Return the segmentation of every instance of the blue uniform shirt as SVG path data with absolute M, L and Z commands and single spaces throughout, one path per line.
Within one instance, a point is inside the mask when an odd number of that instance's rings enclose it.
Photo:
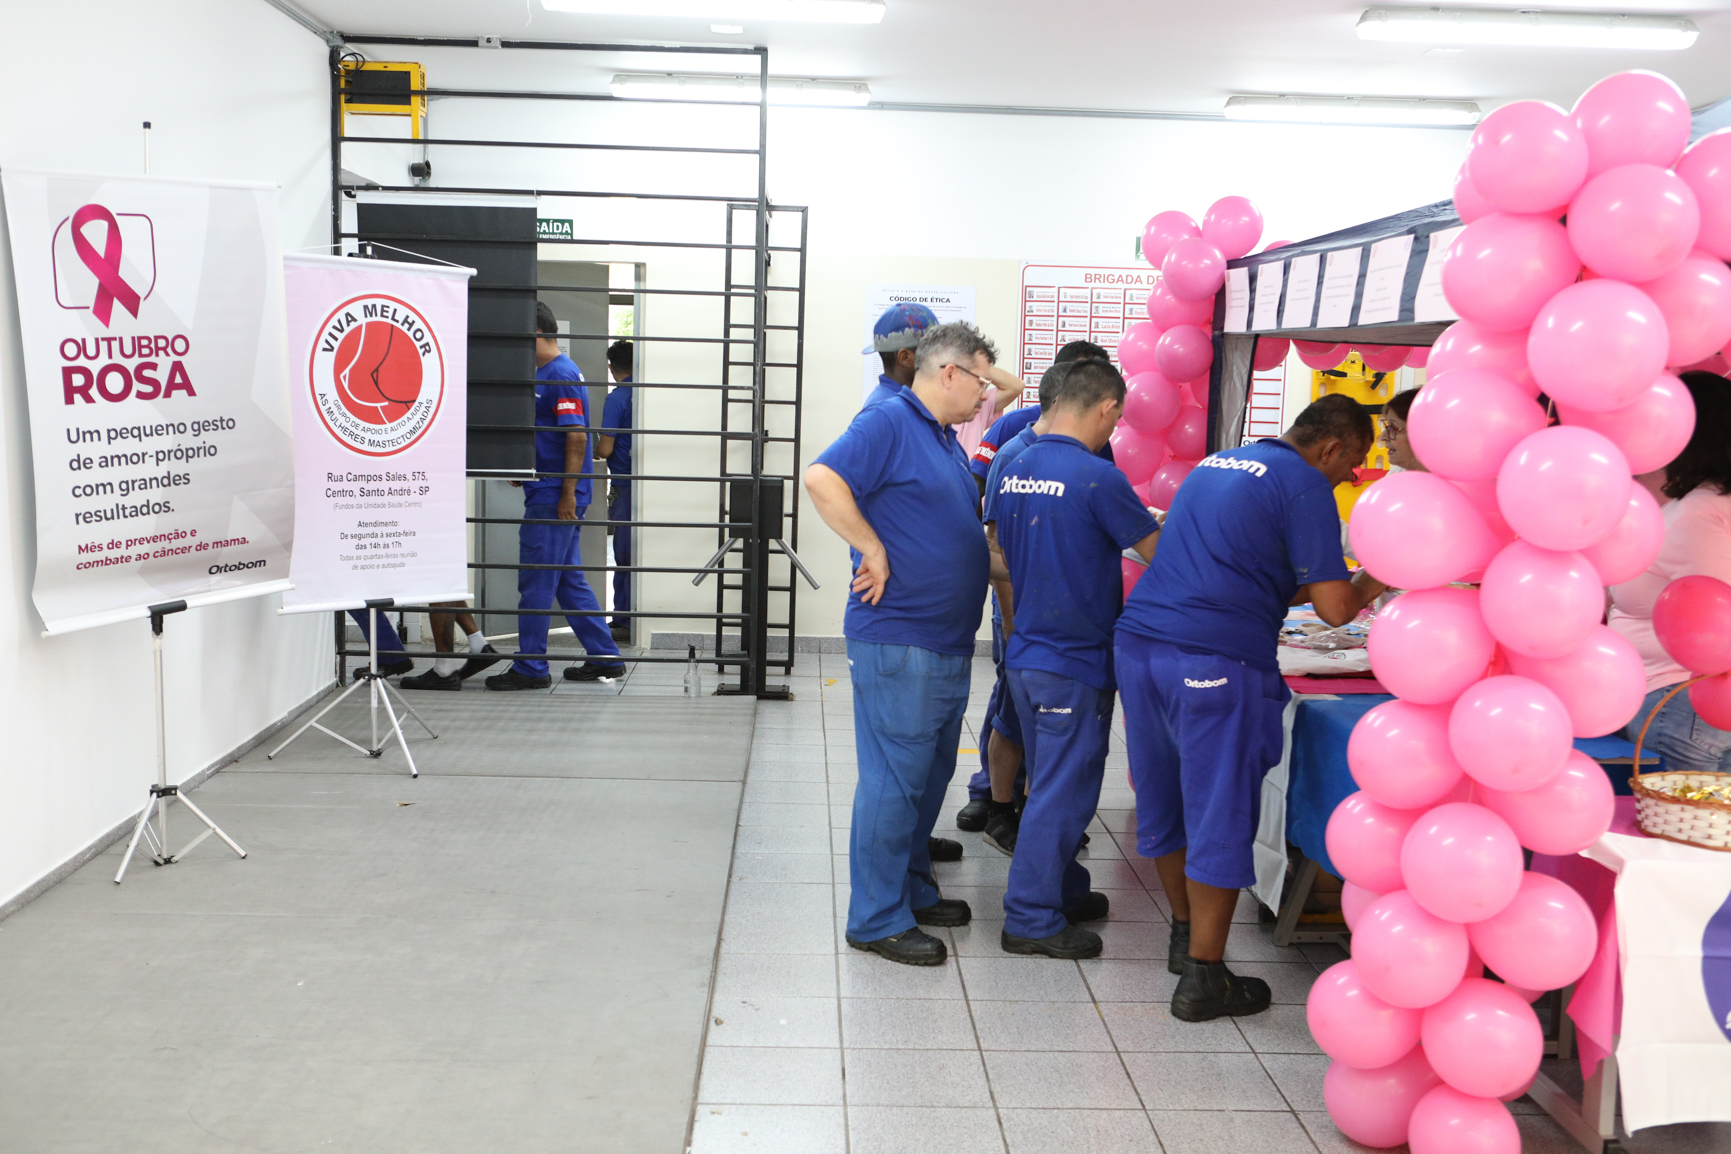
M 878 605 L 863 603 L 860 593 L 851 591 L 843 623 L 846 637 L 880 644 L 911 645 L 953 655 L 973 655 L 975 634 L 980 626 L 989 567 L 989 555 L 978 513 L 978 491 L 953 428 L 940 424 L 910 389 L 861 411 L 841 436 L 815 459 L 847 481 L 860 510 L 885 546 L 891 573 Z M 850 550 L 856 572 L 861 554 Z
M 1002 474 L 1038 437 L 1032 427 L 1033 421 L 995 451 L 991 467 L 985 474 L 986 480 L 983 509 L 984 520 L 991 521 L 994 495 L 999 487 L 998 481 Z M 1116 464 L 1111 446 L 1109 442 L 1093 455 L 1109 464 Z
M 633 402 L 629 376 L 608 394 L 604 403 L 602 428 L 630 429 L 633 424 Z M 629 475 L 632 471 L 631 453 L 633 434 L 627 432 L 614 434 L 614 450 L 605 460 L 611 473 Z M 632 482 L 628 480 L 613 481 L 613 486 L 622 492 L 629 491 Z
M 868 408 L 898 394 L 903 386 L 888 376 L 880 374 L 878 385 L 867 397 L 862 408 Z
M 970 469 L 978 477 L 985 479 L 998 451 L 1019 433 L 1037 420 L 1041 411 L 1037 405 L 1025 405 L 1006 414 L 993 423 L 982 437 L 978 448 L 970 461 Z
M 586 391 L 580 369 L 563 353 L 537 370 L 536 387 L 535 426 L 549 428 L 586 427 Z M 565 452 L 566 433 L 535 433 L 537 471 L 545 473 L 566 473 Z M 562 479 L 555 477 L 523 482 L 525 505 L 556 503 L 561 494 Z M 575 503 L 580 507 L 588 506 L 591 494 L 591 480 L 586 477 L 577 481 Z M 586 440 L 581 472 L 592 472 L 593 440 Z
M 1185 480 L 1172 504 L 1154 560 L 1131 594 L 1118 628 L 1194 651 L 1223 655 L 1264 670 L 1277 670 L 1277 635 L 1300 584 L 1349 579 L 1342 552 L 1338 510 L 1329 481 L 1288 443 L 1271 439 L 1208 456 Z
M 1157 522 L 1136 496 L 1123 472 L 1097 457 L 1075 438 L 1050 434 L 1039 438 L 999 475 L 994 505 L 997 537 L 1009 569 L 1014 596 L 1014 628 L 1006 647 L 1005 663 L 1008 668 L 1040 670 L 1069 677 L 1102 691 L 1114 690 L 1112 651 L 1113 631 L 1123 599 L 1120 553 L 1157 531 Z

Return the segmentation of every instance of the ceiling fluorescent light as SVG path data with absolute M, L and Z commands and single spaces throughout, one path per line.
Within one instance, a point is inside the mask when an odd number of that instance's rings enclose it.
M 1670 50 L 1684 49 L 1695 43 L 1699 29 L 1690 19 L 1673 16 L 1455 8 L 1373 8 L 1365 11 L 1357 25 L 1358 36 L 1365 40 L 1454 44 Z
M 1226 119 L 1240 120 L 1385 125 L 1466 126 L 1476 124 L 1482 115 L 1476 102 L 1418 99 L 1316 96 L 1234 95 L 1228 99 L 1224 111 Z
M 620 15 L 642 17 L 676 17 L 721 20 L 788 21 L 869 24 L 882 22 L 885 12 L 885 0 L 541 0 L 547 11 L 593 15 Z
M 652 74 L 617 74 L 612 79 L 610 87 L 613 96 L 627 99 L 716 101 L 754 103 L 759 100 L 759 78 L 745 76 Z M 857 82 L 770 78 L 768 95 L 770 104 L 860 107 L 869 103 L 871 96 L 868 84 Z

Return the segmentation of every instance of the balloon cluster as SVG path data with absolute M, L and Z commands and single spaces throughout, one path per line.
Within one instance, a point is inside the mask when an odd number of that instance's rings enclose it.
M 1597 928 L 1584 900 L 1563 882 L 1523 870 L 1523 853 L 1576 854 L 1608 829 L 1614 805 L 1608 777 L 1571 740 L 1615 732 L 1637 713 L 1646 688 L 1642 664 L 1633 647 L 1601 623 L 1605 586 L 1632 579 L 1656 559 L 1664 529 L 1656 501 L 1631 475 L 1661 468 L 1687 443 L 1695 417 L 1688 390 L 1666 368 L 1690 364 L 1731 340 L 1731 135 L 1706 138 L 1685 154 L 1690 110 L 1668 79 L 1628 72 L 1594 85 L 1571 112 L 1533 101 L 1503 106 L 1477 129 L 1455 190 L 1466 227 L 1450 249 L 1441 277 L 1446 298 L 1463 319 L 1439 337 L 1428 362 L 1430 379 L 1408 414 L 1411 447 L 1428 469 L 1379 480 L 1354 507 L 1349 530 L 1356 557 L 1379 579 L 1404 590 L 1372 624 L 1368 645 L 1373 672 L 1399 698 L 1367 712 L 1349 739 L 1348 762 L 1359 789 L 1334 811 L 1325 834 L 1329 854 L 1342 877 L 1353 955 L 1320 978 L 1309 999 L 1309 1026 L 1333 1062 L 1324 1081 L 1327 1107 L 1342 1132 L 1368 1146 L 1498 1154 L 1520 1150 L 1518 1130 L 1503 1103 L 1525 1092 L 1537 1070 L 1544 1040 L 1531 1000 L 1580 978 L 1597 950 Z M 1539 394 L 1552 398 L 1562 423 L 1553 425 Z
M 1350 353 L 1357 352 L 1367 368 L 1374 372 L 1392 372 L 1407 364 L 1415 368 L 1427 366 L 1430 349 L 1426 347 L 1376 345 L 1356 346 L 1348 344 L 1297 340 L 1291 342 L 1301 362 L 1312 369 L 1323 370 L 1334 368 L 1344 362 Z M 1270 343 L 1266 337 L 1258 345 L 1258 368 L 1272 368 L 1279 360 L 1270 360 L 1262 354 L 1263 346 Z M 1271 342 L 1278 345 L 1280 359 L 1284 359 L 1287 341 Z
M 1206 452 L 1208 375 L 1215 354 L 1210 333 L 1216 295 L 1224 284 L 1227 261 L 1248 254 L 1262 235 L 1261 213 L 1244 197 L 1228 196 L 1213 203 L 1199 223 L 1180 211 L 1161 212 L 1148 221 L 1143 234 L 1143 257 L 1161 272 L 1146 300 L 1148 320 L 1129 324 L 1120 338 L 1117 355 L 1128 386 L 1123 422 L 1112 438 L 1115 459 L 1145 503 L 1165 510 L 1185 477 Z M 1285 357 L 1283 340 L 1273 364 Z M 1259 348 L 1257 368 L 1266 366 Z

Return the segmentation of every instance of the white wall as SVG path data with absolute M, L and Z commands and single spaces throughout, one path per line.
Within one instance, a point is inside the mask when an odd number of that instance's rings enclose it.
M 328 239 L 328 110 L 324 45 L 266 5 L 250 0 L 85 0 L 77 5 L 8 3 L 0 28 L 0 164 L 128 174 L 141 171 L 141 121 L 153 121 L 152 170 L 156 174 L 274 181 L 283 187 L 284 246 L 295 249 Z M 0 438 L 6 460 L 0 474 L 0 704 L 8 740 L 0 771 L 0 904 L 21 893 L 141 807 L 155 772 L 149 629 L 142 621 L 45 640 L 30 598 L 35 532 L 29 431 L 10 250 L 0 243 Z M 332 665 L 329 617 L 277 618 L 273 596 L 172 617 L 166 632 L 170 778 L 181 781 L 250 739 L 329 681 Z M 237 822 L 230 831 L 245 844 L 246 824 Z

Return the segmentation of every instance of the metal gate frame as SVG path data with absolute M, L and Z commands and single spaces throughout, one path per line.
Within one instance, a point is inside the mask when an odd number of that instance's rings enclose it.
M 500 41 L 337 32 L 329 52 L 330 112 L 331 237 L 334 248 L 371 239 L 411 250 L 415 240 L 473 239 L 427 235 L 360 235 L 342 228 L 343 196 L 358 188 L 395 193 L 466 193 L 715 203 L 722 206 L 726 224 L 722 243 L 584 238 L 538 241 L 543 244 L 724 250 L 726 278 L 718 290 L 637 287 L 639 296 L 720 297 L 723 305 L 723 332 L 717 337 L 657 337 L 636 331 L 632 342 L 713 343 L 721 348 L 721 384 L 632 382 L 632 388 L 713 391 L 720 393 L 720 429 L 609 429 L 590 424 L 589 433 L 716 438 L 718 466 L 715 476 L 630 474 L 619 477 L 637 482 L 717 484 L 719 497 L 716 522 L 584 520 L 583 524 L 637 529 L 714 528 L 720 549 L 705 566 L 585 565 L 531 566 L 470 561 L 470 569 L 554 568 L 577 571 L 694 574 L 694 585 L 712 571 L 718 575 L 715 611 L 605 611 L 524 610 L 477 605 L 468 610 L 479 617 L 542 615 L 712 620 L 715 633 L 714 651 L 699 660 L 718 669 L 739 668 L 739 681 L 716 692 L 786 700 L 789 689 L 766 681 L 770 666 L 791 673 L 795 647 L 797 546 L 806 274 L 807 209 L 771 205 L 767 193 L 768 49 L 761 46 L 686 46 L 526 40 Z M 622 102 L 640 106 L 695 104 L 758 108 L 756 149 L 444 138 L 429 134 L 415 141 L 344 133 L 341 62 L 355 55 L 350 45 L 755 57 L 759 83 L 757 101 L 626 100 L 607 94 L 437 87 L 409 90 L 407 96 L 479 99 Z M 755 155 L 758 163 L 755 197 L 600 190 L 344 183 L 342 159 L 344 143 L 414 144 L 426 158 L 438 147 L 539 148 L 636 152 Z M 769 237 L 772 213 L 799 213 L 799 245 L 771 246 Z M 796 324 L 769 325 L 769 292 L 796 292 Z M 769 285 L 770 263 L 775 253 L 798 254 L 797 285 Z M 768 362 L 768 333 L 793 329 L 796 350 L 793 362 Z M 792 474 L 766 474 L 765 455 L 770 443 L 792 444 Z M 771 407 L 788 405 L 794 412 L 792 437 L 770 436 L 765 416 Z M 343 613 L 336 614 L 338 682 L 346 678 L 345 658 L 367 655 L 346 645 Z M 792 398 L 768 396 L 768 369 L 792 370 Z M 750 443 L 750 465 L 745 473 L 729 472 L 728 449 L 732 442 Z M 735 216 L 750 213 L 751 243 L 735 242 Z M 689 658 L 620 655 L 625 663 L 685 663 Z M 770 621 L 770 593 L 786 596 L 785 621 Z M 785 657 L 771 660 L 769 633 L 785 633 Z M 741 284 L 736 277 L 737 253 L 752 253 L 749 277 Z M 469 524 L 524 524 L 523 518 L 467 517 Z M 583 660 L 569 653 L 515 654 L 566 663 Z M 780 581 L 770 574 L 771 558 L 779 551 L 788 561 Z M 590 292 L 610 289 L 492 285 L 496 288 L 532 287 L 539 291 Z M 739 404 L 749 406 L 749 420 L 736 427 L 732 413 Z M 750 300 L 750 319 L 735 321 L 735 304 Z M 416 655 L 466 658 L 469 654 L 419 650 Z M 535 334 L 489 333 L 476 335 L 533 340 Z M 611 339 L 609 334 L 571 333 L 571 339 Z M 735 368 L 750 369 L 747 383 L 734 384 Z M 728 648 L 728 628 L 738 629 L 739 648 Z M 397 605 L 406 612 L 433 612 L 431 606 Z M 485 426 L 500 431 L 527 431 L 535 426 Z M 785 538 L 779 526 L 789 511 L 793 523 Z M 585 474 L 546 473 L 537 476 L 563 478 Z M 728 611 L 729 594 L 737 594 L 737 609 Z

